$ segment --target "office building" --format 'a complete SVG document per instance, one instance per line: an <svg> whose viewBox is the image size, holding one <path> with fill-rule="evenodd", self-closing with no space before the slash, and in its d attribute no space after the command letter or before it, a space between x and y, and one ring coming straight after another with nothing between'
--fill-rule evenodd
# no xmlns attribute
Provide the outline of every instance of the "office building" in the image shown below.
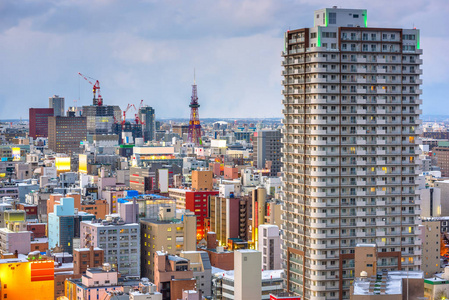
<svg viewBox="0 0 449 300"><path fill-rule="evenodd" d="M73 250L73 274L85 274L88 268L101 267L104 261L104 250L99 248L95 248L92 246L89 248L81 248Z"/></svg>
<svg viewBox="0 0 449 300"><path fill-rule="evenodd" d="M392 264L388 269L418 270L421 263L419 252L421 243L418 236L419 198L417 191L419 128L421 82L420 31L416 29L371 28L367 26L367 11L359 9L341 9L334 7L314 11L314 27L286 31L283 55L284 95L283 164L283 197L284 203L283 248L287 290L304 299L348 299L350 282L353 278L354 247L360 243L377 244L380 253Z"/></svg>
<svg viewBox="0 0 449 300"><path fill-rule="evenodd" d="M25 218L22 214L24 211L10 210L6 212L5 220L6 226L5 228L0 228L0 251L2 254L6 254L10 253L15 254L28 254L31 250L31 232L27 230L26 222L21 218Z"/></svg>
<svg viewBox="0 0 449 300"><path fill-rule="evenodd" d="M0 299L54 299L54 261L46 258L41 259L32 255L27 256L23 255L20 255L16 258L12 257L10 258L0 259L0 278L2 289Z"/></svg>
<svg viewBox="0 0 449 300"><path fill-rule="evenodd" d="M151 141L155 140L155 111L152 107L148 106L143 106L145 107L141 107L139 113L139 117L142 123L142 127L143 133L144 142Z"/></svg>
<svg viewBox="0 0 449 300"><path fill-rule="evenodd" d="M35 139L41 137L48 137L48 117L54 116L54 112L52 108L29 108L29 136Z"/></svg>
<svg viewBox="0 0 449 300"><path fill-rule="evenodd" d="M212 275L212 268L209 257L207 252L203 251L182 251L179 256L182 258L188 259L190 264L190 268L193 272L193 277L196 278L196 290L200 292L205 297L211 297L212 295L211 283Z"/></svg>
<svg viewBox="0 0 449 300"><path fill-rule="evenodd" d="M421 213L421 217L427 218L436 217L440 217L442 209L441 204L441 189L437 187L426 187L428 188L419 189L418 192L420 194L421 208L422 212Z"/></svg>
<svg viewBox="0 0 449 300"><path fill-rule="evenodd" d="M223 194L211 197L209 206L210 231L215 232L219 246L227 247L229 239L234 239L236 238L245 241L251 240L251 236L249 230L250 225L251 203L251 199L242 197L236 197L232 194Z"/></svg>
<svg viewBox="0 0 449 300"><path fill-rule="evenodd" d="M144 219L140 220L141 232L141 255L142 276L150 279L153 283L155 279L155 255L156 251L164 251L169 254L178 255L183 251L192 251L196 250L196 217L193 213L189 212L181 216L175 216L175 206L172 205L168 206L161 206L158 219Z"/></svg>
<svg viewBox="0 0 449 300"><path fill-rule="evenodd" d="M252 242L254 243L256 250L259 247L258 242L259 235L258 232L258 227L265 223L265 216L267 215L266 196L267 196L266 189L262 187L258 187L251 192L252 198L252 225L251 229L252 237Z"/></svg>
<svg viewBox="0 0 449 300"><path fill-rule="evenodd" d="M196 280L193 276L193 272L190 266L189 260L178 256L172 255L162 251L156 251L154 258L154 271L155 269L154 283L161 294L164 300L176 300L181 299L183 290L195 290Z"/></svg>
<svg viewBox="0 0 449 300"><path fill-rule="evenodd" d="M110 264L124 276L140 276L140 228L139 224L135 223L126 224L123 220L117 217L109 217L104 221L96 220L81 222L81 233L80 240L82 248L98 247L104 250L104 261Z"/></svg>
<svg viewBox="0 0 449 300"><path fill-rule="evenodd" d="M169 188L169 197L176 200L176 207L179 209L187 209L191 211L196 215L197 229L197 238L198 240L202 239L205 235L204 221L208 216L209 200L214 196L218 195L218 191L205 191L183 189Z"/></svg>
<svg viewBox="0 0 449 300"><path fill-rule="evenodd" d="M262 286L260 278L261 276L261 252L254 250L239 250L234 253L235 257L234 264L234 277L235 281L234 286L234 295L236 300L257 300L261 299L262 290Z"/></svg>
<svg viewBox="0 0 449 300"><path fill-rule="evenodd" d="M90 106L83 106L83 111L82 116L86 118L87 128L87 134L90 140L95 136L108 135L113 135L113 124L120 121L122 117L121 114L121 110L119 106L101 105L102 106L92 105ZM118 143L118 135L117 138Z"/></svg>
<svg viewBox="0 0 449 300"><path fill-rule="evenodd" d="M57 153L63 153L71 155L77 153L81 153L80 143L86 140L87 136L86 125L86 117L70 117L54 116L48 118L48 147L52 150Z"/></svg>
<svg viewBox="0 0 449 300"><path fill-rule="evenodd" d="M82 299L80 300L97 299L106 299L107 293L118 290L123 292L123 287L119 280L119 272L112 268L110 264L106 263L101 268L97 267L92 267L87 269L85 274L80 279L68 279L65 283L65 297L70 300L75 300Z"/></svg>
<svg viewBox="0 0 449 300"><path fill-rule="evenodd" d="M188 135L189 126L187 125L172 125L172 131L173 133L178 135L181 139L185 136L183 135Z"/></svg>
<svg viewBox="0 0 449 300"><path fill-rule="evenodd" d="M234 266L234 252L232 251L225 250L223 246L218 246L218 242L216 239L216 232L208 232L206 236L206 245L199 245L198 249L200 249L208 254L211 265L216 268L224 270L233 270Z"/></svg>
<svg viewBox="0 0 449 300"><path fill-rule="evenodd" d="M280 240L280 236L279 227L275 225L264 224L259 226L258 230L259 238L258 250L262 253L262 269L267 270L276 270L281 269L281 261Z"/></svg>
<svg viewBox="0 0 449 300"><path fill-rule="evenodd" d="M282 136L280 130L259 130L254 133L253 142L253 162L254 166L260 169L265 169L268 162L272 162L267 165L271 165L270 172L270 176L276 176L281 170L281 157L282 155L281 150L282 146L281 139Z"/></svg>
<svg viewBox="0 0 449 300"><path fill-rule="evenodd" d="M191 171L192 183L192 189L196 191L212 191L213 189L213 172L209 170L193 170Z"/></svg>
<svg viewBox="0 0 449 300"><path fill-rule="evenodd" d="M447 141L439 141L437 147L433 148L433 151L436 158L437 166L440 167L442 177L449 177L449 142Z"/></svg>
<svg viewBox="0 0 449 300"><path fill-rule="evenodd" d="M218 299L243 300L250 299L265 300L272 299L269 294L281 292L284 272L283 270L261 270L260 257L260 252L253 250L237 250L235 254L234 270L226 271L218 270L213 276L212 283L213 299Z"/></svg>
<svg viewBox="0 0 449 300"><path fill-rule="evenodd" d="M59 247L65 252L72 254L73 246L73 240L75 237L79 237L79 222L95 219L94 215L81 212L75 211L74 198L68 197L60 199L60 204L54 205L54 211L48 214L48 240L50 248Z"/></svg>
<svg viewBox="0 0 449 300"><path fill-rule="evenodd" d="M422 225L419 226L421 234L422 246L422 258L421 271L423 271L425 278L433 277L437 273L439 273L443 271L441 263L441 249L442 235L440 231L441 229L441 224L440 220L431 218L427 219L422 218Z"/></svg>
<svg viewBox="0 0 449 300"><path fill-rule="evenodd" d="M65 101L64 97L60 97L59 95L55 95L51 97L49 97L49 108L53 109L54 111L54 116L58 116L63 117L65 113Z"/></svg>
<svg viewBox="0 0 449 300"><path fill-rule="evenodd" d="M379 259L383 256L378 250L376 244L358 244L355 248L355 278L350 290L350 300L415 300L424 299L424 283L423 272L419 271L387 271L383 263L379 264Z"/></svg>
<svg viewBox="0 0 449 300"><path fill-rule="evenodd" d="M424 299L435 300L447 298L449 294L449 267L445 267L443 273L437 275L430 278L424 278Z"/></svg>

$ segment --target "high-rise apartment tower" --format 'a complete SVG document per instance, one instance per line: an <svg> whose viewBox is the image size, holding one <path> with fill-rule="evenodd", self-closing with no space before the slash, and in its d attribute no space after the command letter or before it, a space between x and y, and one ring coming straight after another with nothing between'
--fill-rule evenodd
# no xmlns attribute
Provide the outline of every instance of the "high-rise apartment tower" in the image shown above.
<svg viewBox="0 0 449 300"><path fill-rule="evenodd" d="M284 96L283 165L284 181L283 243L284 265L286 272L286 288L304 299L349 299L349 289L354 273L354 247L360 243L376 245L379 255L378 265L387 270L418 270L421 263L421 243L418 237L419 197L417 193L419 117L420 113L421 55L419 29L373 28L367 26L367 11L360 9L341 9L334 7L314 11L314 27L286 31L283 55Z"/></svg>

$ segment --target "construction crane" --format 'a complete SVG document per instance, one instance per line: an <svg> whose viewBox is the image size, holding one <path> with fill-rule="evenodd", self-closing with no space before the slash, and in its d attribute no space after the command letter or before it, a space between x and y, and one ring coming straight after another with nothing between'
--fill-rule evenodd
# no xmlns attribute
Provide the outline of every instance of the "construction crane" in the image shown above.
<svg viewBox="0 0 449 300"><path fill-rule="evenodd" d="M142 107L143 102L143 98L140 102L138 109L136 109L135 120L136 124L138 124L145 125L145 121L144 123L139 117L139 114Z"/></svg>
<svg viewBox="0 0 449 300"><path fill-rule="evenodd" d="M134 106L130 104L129 103L127 107L123 112L123 119L121 123L122 127L122 130L126 121L126 114L131 107L132 107Z"/></svg>
<svg viewBox="0 0 449 300"><path fill-rule="evenodd" d="M99 81L95 79L88 76L84 75L79 72L77 73L93 86L93 105L98 106L102 106L103 102L103 101L100 90L100 85ZM90 81L90 80L95 81L95 84ZM98 99L97 96L97 90L98 92Z"/></svg>

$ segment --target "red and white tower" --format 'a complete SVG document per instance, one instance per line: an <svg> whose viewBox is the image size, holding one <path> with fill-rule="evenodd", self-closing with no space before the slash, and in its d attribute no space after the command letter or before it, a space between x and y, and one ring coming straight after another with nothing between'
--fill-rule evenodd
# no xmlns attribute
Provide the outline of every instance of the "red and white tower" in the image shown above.
<svg viewBox="0 0 449 300"><path fill-rule="evenodd" d="M189 106L191 109L190 121L189 122L188 141L195 144L195 145L199 145L200 144L201 136L201 125L200 123L198 109L200 106L198 103L197 90L197 86L194 79L194 83L192 86L192 92L191 101Z"/></svg>

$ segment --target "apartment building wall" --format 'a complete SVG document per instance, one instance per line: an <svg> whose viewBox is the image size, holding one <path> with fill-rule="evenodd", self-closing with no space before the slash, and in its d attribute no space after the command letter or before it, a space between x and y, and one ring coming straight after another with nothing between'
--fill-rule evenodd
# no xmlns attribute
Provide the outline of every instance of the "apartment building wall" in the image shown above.
<svg viewBox="0 0 449 300"><path fill-rule="evenodd" d="M81 248L97 247L104 250L104 261L112 265L117 267L118 271L124 276L140 276L140 227L138 223L125 224L113 221L106 221L100 222L95 220L93 221L85 221L81 222L80 236Z"/></svg>
<svg viewBox="0 0 449 300"><path fill-rule="evenodd" d="M262 255L262 270L277 270L281 269L280 233L278 225L270 225L264 224L259 226L258 232L259 236L259 242L257 250L261 251Z"/></svg>
<svg viewBox="0 0 449 300"><path fill-rule="evenodd" d="M441 235L441 222L439 221L426 220L424 219L422 223L419 227L421 231L422 247L422 260L421 269L424 273L424 277L427 278L434 276L435 273L440 273L442 269L440 257Z"/></svg>
<svg viewBox="0 0 449 300"><path fill-rule="evenodd" d="M192 251L196 250L196 216L192 215L184 215L182 220L150 220L144 219L140 220L142 256L141 258L142 276L148 278L153 282L154 278L155 255L156 251L164 251L169 254L174 255L179 255L183 251Z"/></svg>
<svg viewBox="0 0 449 300"><path fill-rule="evenodd" d="M385 269L418 270L421 263L418 230L420 210L417 187L420 123L421 68L419 29L367 28L367 10L327 8L314 12L315 27L291 30L285 33L283 57L284 75L283 159L284 240L283 247L287 290L305 299L347 299L353 273L353 248L360 243L377 244L385 259Z"/></svg>

